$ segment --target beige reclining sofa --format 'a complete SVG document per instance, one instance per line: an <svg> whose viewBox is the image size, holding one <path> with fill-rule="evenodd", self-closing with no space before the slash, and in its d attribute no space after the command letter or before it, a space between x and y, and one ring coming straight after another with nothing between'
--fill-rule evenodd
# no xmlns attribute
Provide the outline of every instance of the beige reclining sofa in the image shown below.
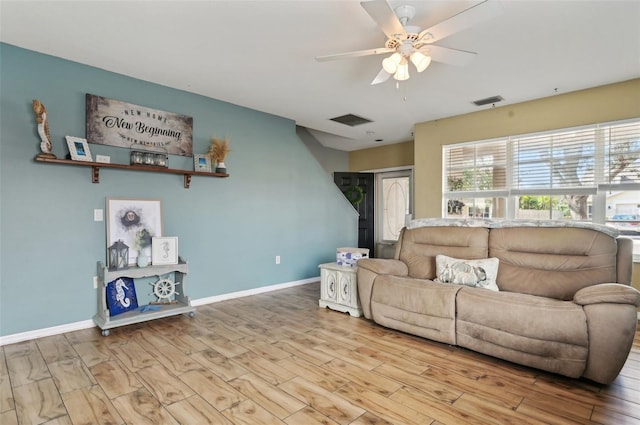
<svg viewBox="0 0 640 425"><path fill-rule="evenodd" d="M637 325L637 308L640 304L640 292L630 286L632 267L632 240L618 236L615 230L608 227L582 223L550 222L464 221L466 220L414 220L402 232L397 245L394 259L363 259L358 262L357 283L364 316L380 325L448 344L456 345L516 363L575 378L582 377L604 384L612 383L623 367L631 348ZM470 266L465 276L477 275L476 283L461 278L464 284L448 283L452 269ZM493 266L464 260L490 259ZM497 276L488 276L491 272L497 262ZM495 278L493 286L486 283Z"/></svg>

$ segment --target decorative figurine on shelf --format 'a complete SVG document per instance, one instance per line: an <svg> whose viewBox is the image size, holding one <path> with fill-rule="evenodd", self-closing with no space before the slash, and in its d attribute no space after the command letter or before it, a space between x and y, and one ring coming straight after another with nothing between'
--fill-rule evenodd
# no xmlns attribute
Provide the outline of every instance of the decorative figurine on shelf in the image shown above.
<svg viewBox="0 0 640 425"><path fill-rule="evenodd" d="M40 147L41 153L37 155L37 157L54 159L57 157L52 152L52 147L49 130L47 112L45 107L38 99L34 99L32 103L34 111L36 115L37 128L41 141Z"/></svg>
<svg viewBox="0 0 640 425"><path fill-rule="evenodd" d="M229 145L227 139L221 140L215 137L212 138L212 143L207 154L211 160L212 164L215 160L216 164L215 173L226 173L226 166L224 162L227 155L230 151Z"/></svg>

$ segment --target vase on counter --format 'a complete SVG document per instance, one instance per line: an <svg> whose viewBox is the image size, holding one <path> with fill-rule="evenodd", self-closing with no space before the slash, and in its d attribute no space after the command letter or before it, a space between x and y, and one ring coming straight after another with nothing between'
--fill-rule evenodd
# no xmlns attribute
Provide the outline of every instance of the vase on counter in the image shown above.
<svg viewBox="0 0 640 425"><path fill-rule="evenodd" d="M144 252L140 252L137 258L137 266L141 268L147 267L149 264L149 256Z"/></svg>

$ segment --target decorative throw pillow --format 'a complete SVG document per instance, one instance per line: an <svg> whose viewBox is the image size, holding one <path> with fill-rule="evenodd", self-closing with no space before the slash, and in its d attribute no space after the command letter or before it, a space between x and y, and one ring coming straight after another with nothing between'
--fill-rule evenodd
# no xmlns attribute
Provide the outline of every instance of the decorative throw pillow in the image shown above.
<svg viewBox="0 0 640 425"><path fill-rule="evenodd" d="M108 283L106 289L107 306L111 316L114 316L121 313L138 308L138 306L134 279L127 277L121 277Z"/></svg>
<svg viewBox="0 0 640 425"><path fill-rule="evenodd" d="M495 291L499 291L496 281L498 270L499 258L491 258L472 260L459 259L442 255L436 255L436 282L458 284L489 289Z"/></svg>

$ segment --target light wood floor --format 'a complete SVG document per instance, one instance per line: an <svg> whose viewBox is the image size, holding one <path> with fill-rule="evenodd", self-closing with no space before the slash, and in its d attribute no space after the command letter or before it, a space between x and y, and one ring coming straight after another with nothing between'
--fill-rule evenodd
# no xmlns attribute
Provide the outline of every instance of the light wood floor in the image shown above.
<svg viewBox="0 0 640 425"><path fill-rule="evenodd" d="M620 376L611 386L600 386L584 380L572 380L504 362L461 349L402 334L345 314L318 307L319 283L198 307L196 317L179 316L113 330L110 337L102 337L96 328L0 347L0 424L238 424L546 424L640 424L640 334L636 334L633 350Z"/></svg>

